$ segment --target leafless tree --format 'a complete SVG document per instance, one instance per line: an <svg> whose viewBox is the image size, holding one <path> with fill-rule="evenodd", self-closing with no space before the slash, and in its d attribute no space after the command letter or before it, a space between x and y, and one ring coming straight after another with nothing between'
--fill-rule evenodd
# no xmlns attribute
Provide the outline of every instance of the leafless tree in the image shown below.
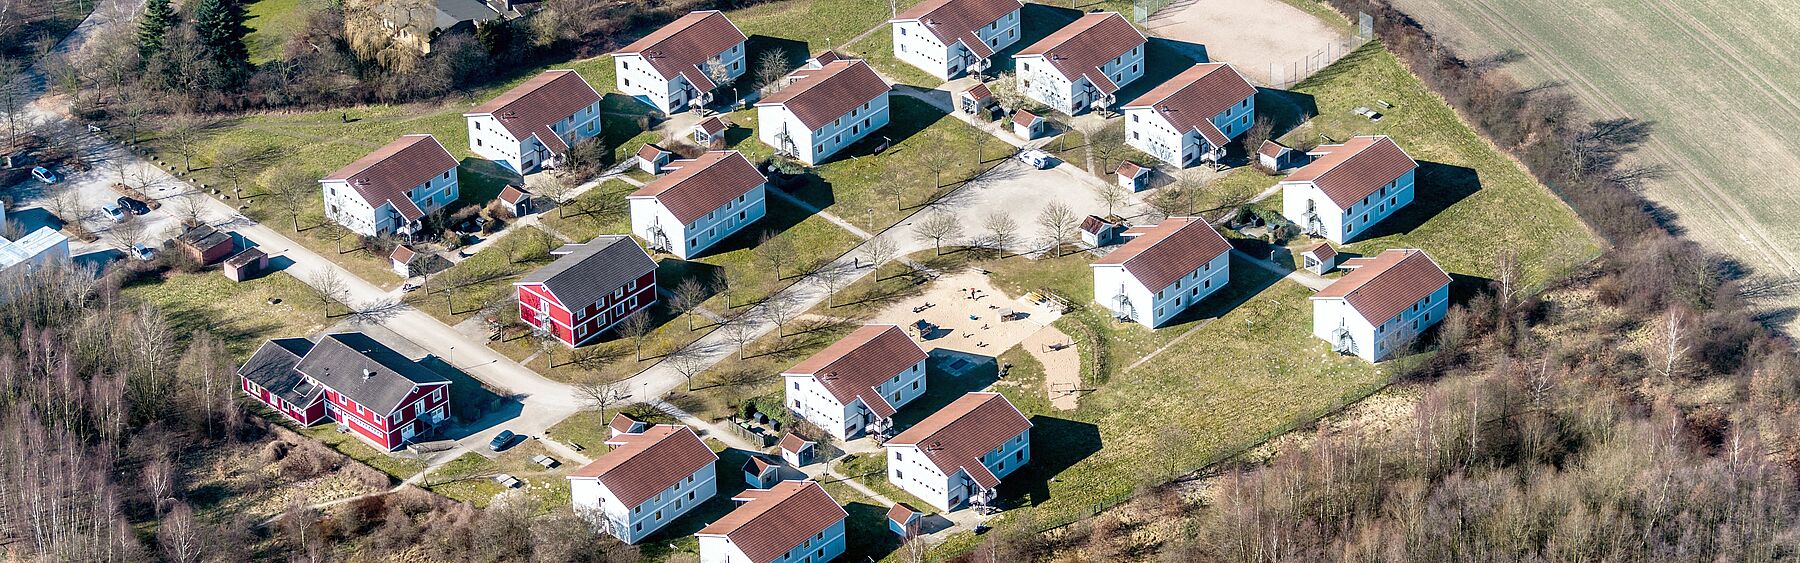
<svg viewBox="0 0 1800 563"><path fill-rule="evenodd" d="M943 172L956 164L962 157L942 133L934 131L926 134L925 142L916 149L915 163L934 174L933 193L944 186L940 176Z"/></svg>
<svg viewBox="0 0 1800 563"><path fill-rule="evenodd" d="M754 251L756 257L769 267L770 273L773 279L778 280L782 278L784 269L790 262L796 252L793 242L787 238L778 236L772 231L764 230L760 236L758 244Z"/></svg>
<svg viewBox="0 0 1800 563"><path fill-rule="evenodd" d="M835 308L835 293L844 287L849 278L849 274L842 265L834 262L822 267L811 276L812 281L827 291L828 308Z"/></svg>
<svg viewBox="0 0 1800 563"><path fill-rule="evenodd" d="M1077 217L1073 211L1065 205L1059 202L1052 202L1041 211L1037 219L1040 234L1054 256L1061 256L1062 247L1074 239L1079 225Z"/></svg>
<svg viewBox="0 0 1800 563"><path fill-rule="evenodd" d="M875 187L879 193L892 198L895 212L904 209L904 198L911 190L913 185L909 182L897 181L884 181L876 183ZM897 161L891 161L885 164L884 174L885 178L908 178L912 171L907 165ZM871 212L869 229L875 228Z"/></svg>
<svg viewBox="0 0 1800 563"><path fill-rule="evenodd" d="M880 277L880 269L883 264L894 258L897 251L896 245L890 237L885 235L879 235L865 242L862 248L863 253L870 261L871 267L875 269L876 281L880 281L885 278Z"/></svg>
<svg viewBox="0 0 1800 563"><path fill-rule="evenodd" d="M624 380L605 382L588 382L575 385L576 394L586 408L597 410L604 421L608 407L620 404L627 400L630 395L629 387Z"/></svg>
<svg viewBox="0 0 1800 563"><path fill-rule="evenodd" d="M724 307L728 313L733 307L731 299L731 293L732 289L727 272L724 268L718 268L713 271L710 288L714 292L722 296L724 301Z"/></svg>
<svg viewBox="0 0 1800 563"><path fill-rule="evenodd" d="M1686 362L1690 349L1689 341L1692 330L1690 315L1685 311L1677 307L1670 307L1664 314L1656 326L1654 352L1657 362L1657 372L1666 379L1672 379L1686 371Z"/></svg>
<svg viewBox="0 0 1800 563"><path fill-rule="evenodd" d="M1133 193L1123 186L1115 182L1109 182L1097 189L1097 197L1105 206L1107 216L1113 215L1117 208L1130 202Z"/></svg>
<svg viewBox="0 0 1800 563"><path fill-rule="evenodd" d="M1272 120L1268 116L1264 115L1256 118L1252 126L1247 130L1242 139L1242 144L1245 154L1254 162L1260 161L1256 157L1263 143L1271 139L1273 135L1274 125Z"/></svg>
<svg viewBox="0 0 1800 563"><path fill-rule="evenodd" d="M779 91L786 76L792 69L784 51L779 49L771 49L761 54L758 59L757 66L757 80L763 95L767 96Z"/></svg>
<svg viewBox="0 0 1800 563"><path fill-rule="evenodd" d="M298 219L303 208L311 202L311 195L321 190L317 179L311 174L297 168L285 167L275 171L268 179L263 187L280 205L281 209L291 217L293 231L299 232Z"/></svg>
<svg viewBox="0 0 1800 563"><path fill-rule="evenodd" d="M686 389L690 392L694 390L693 385L694 378L705 371L710 365L695 343L690 343L672 351L665 357L665 361L669 363L670 367L683 377L686 382Z"/></svg>
<svg viewBox="0 0 1800 563"><path fill-rule="evenodd" d="M1012 218L1010 213L1003 211L996 211L989 214L984 221L984 226L987 236L987 246L994 250L1003 252L1010 248L1016 241L1018 228L1017 222Z"/></svg>
<svg viewBox="0 0 1800 563"><path fill-rule="evenodd" d="M1193 201L1193 190L1177 183L1164 186L1158 189L1145 202L1153 209L1153 216L1159 220L1177 216L1184 216L1192 213Z"/></svg>
<svg viewBox="0 0 1800 563"><path fill-rule="evenodd" d="M236 143L232 143L216 148L213 152L213 171L228 183L235 193L241 193L242 183L262 170L278 154L270 147L254 147Z"/></svg>
<svg viewBox="0 0 1800 563"><path fill-rule="evenodd" d="M1115 161L1126 159L1134 150L1126 143L1123 122L1116 125L1108 124L1087 136L1089 150L1092 155L1101 159L1101 170L1109 170L1113 168Z"/></svg>
<svg viewBox="0 0 1800 563"><path fill-rule="evenodd" d="M1020 87L1016 75L1011 72L1001 72L996 79L988 83L989 88L999 106L1007 110L1014 110L1025 108L1029 105L1034 103L1023 91Z"/></svg>
<svg viewBox="0 0 1800 563"><path fill-rule="evenodd" d="M962 227L959 218L944 211L936 211L930 216L916 223L914 227L915 237L922 242L931 242L934 246L935 255L942 255L942 244L947 240L953 241L962 235Z"/></svg>
<svg viewBox="0 0 1800 563"><path fill-rule="evenodd" d="M785 338L785 326L795 318L799 313L797 305L794 301L793 297L785 292L776 292L767 297L760 306L762 313L768 321L776 326L778 333L778 337Z"/></svg>
<svg viewBox="0 0 1800 563"><path fill-rule="evenodd" d="M207 202L198 193L188 192L176 197L171 208L172 214L179 219L181 225L188 228L196 227L204 223L208 207Z"/></svg>
<svg viewBox="0 0 1800 563"><path fill-rule="evenodd" d="M328 219L318 226L320 237L326 240L331 240L334 244L334 251L338 254L346 253L343 249L343 239L352 234L349 230L333 220Z"/></svg>
<svg viewBox="0 0 1800 563"><path fill-rule="evenodd" d="M188 116L179 116L169 121L165 127L162 137L163 144L167 146L171 152L182 158L184 171L193 171L192 160L201 154L205 139L203 132L206 126L202 120Z"/></svg>
<svg viewBox="0 0 1800 563"><path fill-rule="evenodd" d="M319 304L329 318L334 304L342 303L347 299L349 292L348 284L336 267L327 266L316 269L305 277L304 282L310 289L310 296Z"/></svg>
<svg viewBox="0 0 1800 563"><path fill-rule="evenodd" d="M88 232L84 224L87 217L92 214L92 209L83 200L79 191L73 188L64 188L56 191L45 204L46 208L54 215L65 224L65 228L79 234Z"/></svg>
<svg viewBox="0 0 1800 563"><path fill-rule="evenodd" d="M167 560L176 563L194 563L200 561L205 554L205 538L200 525L196 520L192 509L186 503L175 501L168 512L159 519L156 533L157 543Z"/></svg>
<svg viewBox="0 0 1800 563"><path fill-rule="evenodd" d="M670 307L686 317L690 331L695 330L694 315L706 298L705 289L699 281L690 277L677 284L671 293L670 300Z"/></svg>
<svg viewBox="0 0 1800 563"><path fill-rule="evenodd" d="M756 339L758 335L754 323L754 319L748 314L738 314L728 319L720 329L723 337L729 342L734 345L737 351L737 358L740 362L744 359L746 347Z"/></svg>
<svg viewBox="0 0 1800 563"><path fill-rule="evenodd" d="M136 245L147 242L150 235L145 221L132 214L125 221L117 223L111 226L106 233L107 237L114 247L128 254L132 253Z"/></svg>
<svg viewBox="0 0 1800 563"><path fill-rule="evenodd" d="M27 81L17 78L25 68L19 60L7 57L0 57L0 76L8 77L4 80L0 80L0 118L5 121L7 140L11 141L19 136L23 127L27 124L27 116L26 107L30 97L26 87Z"/></svg>
<svg viewBox="0 0 1800 563"><path fill-rule="evenodd" d="M154 512L160 515L174 495L176 487L176 479L178 472L175 467L172 454L165 447L153 447L149 459L145 460L140 470L141 479L145 494L151 502Z"/></svg>
<svg viewBox="0 0 1800 563"><path fill-rule="evenodd" d="M642 351L645 342L651 331L650 321L646 310L641 310L619 322L617 329L621 335L633 341L635 357L636 361L642 361Z"/></svg>

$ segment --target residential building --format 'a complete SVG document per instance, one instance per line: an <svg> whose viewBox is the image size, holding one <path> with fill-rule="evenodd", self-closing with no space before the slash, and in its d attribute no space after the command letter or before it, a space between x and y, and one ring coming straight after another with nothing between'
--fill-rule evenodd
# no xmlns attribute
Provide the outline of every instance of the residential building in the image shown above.
<svg viewBox="0 0 1800 563"><path fill-rule="evenodd" d="M457 170L459 163L432 135L414 134L403 136L320 180L326 217L353 232L370 237L410 236L421 227L423 218L444 208L459 197Z"/></svg>
<svg viewBox="0 0 1800 563"><path fill-rule="evenodd" d="M886 442L888 478L891 483L940 510L949 511L965 505L986 505L994 499L995 489L1003 478L1027 464L1031 456L1029 433L1032 423L999 393L973 392L963 396Z"/></svg>
<svg viewBox="0 0 1800 563"><path fill-rule="evenodd" d="M1183 168L1204 162L1217 162L1224 157L1228 143L1249 130L1255 120L1254 99L1256 88L1230 65L1220 62L1195 65L1124 106L1127 144L1171 165Z"/></svg>
<svg viewBox="0 0 1800 563"><path fill-rule="evenodd" d="M1279 182L1283 195L1283 215L1309 234L1327 239L1339 245L1354 239L1414 200L1414 177L1418 164L1388 136L1357 136L1341 144L1320 146L1307 154L1314 159Z"/></svg>
<svg viewBox="0 0 1800 563"><path fill-rule="evenodd" d="M885 126L889 120L889 85L864 61L857 59L843 59L827 52L788 76L789 83L779 91L757 103L758 115L758 138L770 147L810 165L817 164Z"/></svg>
<svg viewBox="0 0 1800 563"><path fill-rule="evenodd" d="M815 481L788 480L767 488L752 488L737 494L731 500L741 503L736 509L696 533L699 544L699 559L703 563L825 563L839 557L846 549L846 522L848 513Z"/></svg>
<svg viewBox="0 0 1800 563"><path fill-rule="evenodd" d="M511 0L497 0L491 3L478 0L426 0L418 3L384 2L372 4L373 12L380 17L385 28L392 32L395 43L406 46L423 54L430 54L435 40L448 34L461 33L472 34L478 25L503 19L512 19L522 16L522 12L514 8Z"/></svg>
<svg viewBox="0 0 1800 563"><path fill-rule="evenodd" d="M766 213L765 199L767 178L738 151L709 151L694 159L672 161L662 168L670 171L627 196L631 218L632 232L645 241L651 249L672 254L684 260L698 256L713 245L761 219Z"/></svg>
<svg viewBox="0 0 1800 563"><path fill-rule="evenodd" d="M575 512L604 531L629 544L635 544L713 497L717 490L717 456L689 427L681 425L654 425L635 433L616 434L605 443L614 449L569 474L570 492Z"/></svg>
<svg viewBox="0 0 1800 563"><path fill-rule="evenodd" d="M402 447L450 416L450 380L358 331L325 335L315 342L304 338L283 338L266 341L238 371L242 391L304 427L328 419L335 420L339 428L387 452Z"/></svg>
<svg viewBox="0 0 1800 563"><path fill-rule="evenodd" d="M1340 267L1350 271L1311 297L1314 311L1313 335L1332 344L1333 351L1375 362L1385 360L1397 351L1403 351L1419 334L1441 321L1447 311L1451 277L1420 249L1391 249L1374 257L1352 258L1342 261Z"/></svg>
<svg viewBox="0 0 1800 563"><path fill-rule="evenodd" d="M613 53L619 91L647 103L665 114L678 113L710 103L718 94L721 87L731 87L731 83L747 71L746 50L747 37L720 10L693 11Z"/></svg>
<svg viewBox="0 0 1800 563"><path fill-rule="evenodd" d="M635 241L625 235L601 235L586 243L565 245L552 253L557 259L515 281L520 320L571 346L581 346L632 315L647 308L658 299L655 273L657 265Z"/></svg>
<svg viewBox="0 0 1800 563"><path fill-rule="evenodd" d="M1123 245L1091 263L1095 284L1095 301L1118 317L1131 320L1152 328L1159 327L1229 283L1230 244L1202 217L1171 217L1153 226L1129 228L1122 234L1127 240Z"/></svg>
<svg viewBox="0 0 1800 563"><path fill-rule="evenodd" d="M894 55L900 60L919 68L940 79L951 80L966 71L979 72L989 67L991 57L1019 40L1021 33L1020 15L1023 4L1018 0L926 0L891 18Z"/></svg>
<svg viewBox="0 0 1800 563"><path fill-rule="evenodd" d="M1065 114L1073 115L1094 107L1114 107L1117 92L1143 75L1146 37L1117 12L1096 12L1087 14L1014 55L1018 88L1028 97Z"/></svg>
<svg viewBox="0 0 1800 563"><path fill-rule="evenodd" d="M782 373L788 409L843 441L865 434L886 432L896 411L926 392L925 352L897 325L866 325Z"/></svg>
<svg viewBox="0 0 1800 563"><path fill-rule="evenodd" d="M601 134L600 94L573 70L548 70L463 114L467 122L470 148L473 153L501 164L520 174L528 174L544 168L553 168L574 144Z"/></svg>

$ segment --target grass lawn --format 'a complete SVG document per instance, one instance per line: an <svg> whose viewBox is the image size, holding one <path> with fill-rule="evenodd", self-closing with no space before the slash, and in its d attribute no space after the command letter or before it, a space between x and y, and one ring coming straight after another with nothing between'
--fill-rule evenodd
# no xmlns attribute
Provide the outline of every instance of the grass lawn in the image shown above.
<svg viewBox="0 0 1800 563"><path fill-rule="evenodd" d="M514 292L511 283L519 277L551 261L550 251L563 243L543 230L528 226L508 232L502 239L427 280L425 287L410 294L407 302L452 326L481 311L483 305L508 299Z"/></svg>
<svg viewBox="0 0 1800 563"><path fill-rule="evenodd" d="M544 212L539 221L553 231L566 236L574 242L584 242L605 234L624 234L630 232L629 209L625 202L625 196L636 190L636 186L619 180L608 180L586 192L561 208Z"/></svg>
<svg viewBox="0 0 1800 563"><path fill-rule="evenodd" d="M121 292L127 297L149 303L157 307L181 335L202 329L220 337L236 358L246 358L267 339L281 337L304 337L326 328L325 312L300 281L283 272L275 272L241 283L232 282L214 269L189 274L173 273L163 278L140 281L124 287Z"/></svg>
<svg viewBox="0 0 1800 563"><path fill-rule="evenodd" d="M1517 253L1529 280L1537 282L1553 278L1598 255L1601 245L1570 209L1519 166L1478 135L1379 44L1369 43L1297 86L1293 95L1317 106L1316 118L1285 136L1288 140L1317 137L1320 133L1338 141L1357 134L1388 134L1419 163L1415 202L1372 228L1366 237L1346 247L1352 253L1368 255L1390 248L1422 248L1449 272L1491 278L1498 254L1509 249ZM1355 106L1375 107L1378 99L1395 104L1377 124L1349 112Z"/></svg>
<svg viewBox="0 0 1800 563"><path fill-rule="evenodd" d="M282 55L286 42L304 26L310 14L326 7L327 3L320 0L260 0L247 5L249 34L244 38L250 52L250 59L253 64L261 64L277 59Z"/></svg>
<svg viewBox="0 0 1800 563"><path fill-rule="evenodd" d="M677 424L679 421L653 406L641 403L628 405L609 407L604 416L598 410L583 410L572 415L548 429L545 434L565 444L578 444L589 457L597 457L610 449L604 443L611 436L607 424L613 416L622 412L636 419L654 424Z"/></svg>
<svg viewBox="0 0 1800 563"><path fill-rule="evenodd" d="M490 459L477 452L468 452L433 471L424 481L426 489L454 500L468 502L478 507L485 507L498 495L510 490L494 480L494 476L504 473L520 479L523 483L516 489L533 498L538 510L546 511L569 505L570 493L565 474L574 467L566 460L551 470L530 461L534 455L550 455L543 445L533 440L527 440Z"/></svg>
<svg viewBox="0 0 1800 563"><path fill-rule="evenodd" d="M845 53L864 59L882 75L888 79L897 83L928 88L933 88L946 82L913 65L897 58L894 53L891 25L883 25L883 29L877 31L848 47Z"/></svg>
<svg viewBox="0 0 1800 563"><path fill-rule="evenodd" d="M882 502L861 493L844 482L833 479L826 479L820 484L847 512L846 527L847 548L840 560L847 561L881 560L901 547L899 537L888 528L886 513L890 507Z"/></svg>

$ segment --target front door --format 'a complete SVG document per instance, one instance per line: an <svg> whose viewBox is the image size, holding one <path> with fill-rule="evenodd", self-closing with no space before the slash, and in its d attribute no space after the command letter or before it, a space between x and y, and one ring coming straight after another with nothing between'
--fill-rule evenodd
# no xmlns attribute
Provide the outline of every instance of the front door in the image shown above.
<svg viewBox="0 0 1800 563"><path fill-rule="evenodd" d="M410 441L415 434L415 424L409 423L401 430L401 441Z"/></svg>

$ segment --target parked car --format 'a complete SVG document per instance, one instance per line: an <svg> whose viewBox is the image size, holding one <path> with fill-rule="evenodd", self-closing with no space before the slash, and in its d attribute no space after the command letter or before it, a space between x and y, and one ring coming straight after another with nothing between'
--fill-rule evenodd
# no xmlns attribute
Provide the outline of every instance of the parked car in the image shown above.
<svg viewBox="0 0 1800 563"><path fill-rule="evenodd" d="M127 210L136 215L144 215L150 212L150 208L143 202L127 196L122 196L117 199L118 206Z"/></svg>
<svg viewBox="0 0 1800 563"><path fill-rule="evenodd" d="M38 180L46 184L56 184L61 178L48 168L41 166L34 166L31 172L32 176Z"/></svg>
<svg viewBox="0 0 1800 563"><path fill-rule="evenodd" d="M504 449L516 438L516 434L509 430L502 430L499 434L495 436L489 445L491 450L497 452Z"/></svg>
<svg viewBox="0 0 1800 563"><path fill-rule="evenodd" d="M1047 152L1037 149L1028 149L1018 153L1017 158L1021 161L1038 169L1046 169L1054 166L1055 158Z"/></svg>
<svg viewBox="0 0 1800 563"><path fill-rule="evenodd" d="M103 211L115 222L124 222L129 218L130 214L120 207L111 203L102 205Z"/></svg>
<svg viewBox="0 0 1800 563"><path fill-rule="evenodd" d="M148 261L154 259L156 255L155 249L151 248L144 244L140 243L133 245L132 250L133 258L144 261Z"/></svg>

